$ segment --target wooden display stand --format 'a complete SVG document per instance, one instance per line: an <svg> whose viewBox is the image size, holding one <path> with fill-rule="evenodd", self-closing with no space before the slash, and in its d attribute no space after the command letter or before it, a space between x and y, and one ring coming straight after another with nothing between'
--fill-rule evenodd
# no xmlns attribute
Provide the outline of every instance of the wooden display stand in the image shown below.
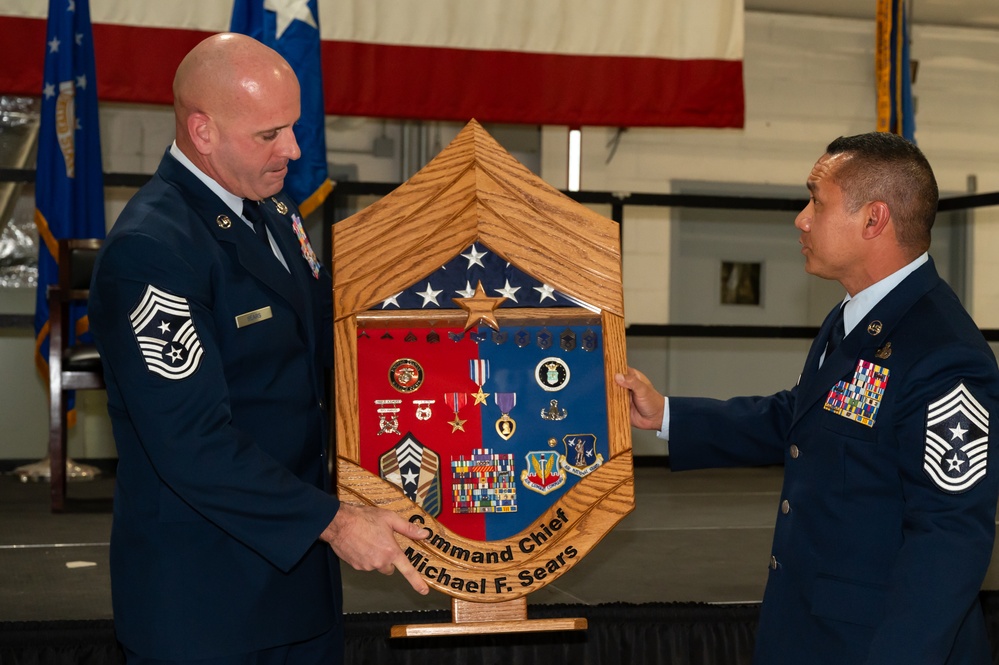
<svg viewBox="0 0 999 665"><path fill-rule="evenodd" d="M390 195L333 227L334 335L338 495L343 501L387 508L429 529L432 537L417 543L398 537L407 556L429 585L452 598L453 624L394 626L392 636L407 636L584 629L585 619L528 620L526 597L572 569L635 506L628 393L615 385L613 375L626 369L619 226L552 189L504 151L474 120L435 159Z"/></svg>

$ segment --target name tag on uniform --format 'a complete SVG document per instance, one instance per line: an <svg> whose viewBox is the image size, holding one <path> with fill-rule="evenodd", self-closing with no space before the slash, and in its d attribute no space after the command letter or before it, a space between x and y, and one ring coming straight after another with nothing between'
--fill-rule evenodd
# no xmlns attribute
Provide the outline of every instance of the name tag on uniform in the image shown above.
<svg viewBox="0 0 999 665"><path fill-rule="evenodd" d="M255 310L236 316L235 320L237 328L242 328L272 318L272 311L270 305L262 308Z"/></svg>

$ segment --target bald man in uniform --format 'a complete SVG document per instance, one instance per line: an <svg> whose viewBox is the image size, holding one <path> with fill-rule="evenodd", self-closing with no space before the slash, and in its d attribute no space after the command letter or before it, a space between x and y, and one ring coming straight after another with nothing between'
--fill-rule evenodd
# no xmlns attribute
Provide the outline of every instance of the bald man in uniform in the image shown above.
<svg viewBox="0 0 999 665"><path fill-rule="evenodd" d="M999 411L999 369L992 351L953 291L939 276L928 252L939 192L929 162L916 146L894 134L872 133L834 139L806 178L811 199L796 219L807 273L840 282L847 295L828 315L810 349L797 385L776 394L720 400L686 397L664 398L637 369L616 376L616 382L632 392L632 423L669 439L671 469L784 464L784 476L753 660L760 665L882 665L888 663L986 665L993 662L985 622L978 596L992 553L999 482L997 438L990 435L990 417Z"/></svg>
<svg viewBox="0 0 999 665"><path fill-rule="evenodd" d="M110 558L115 628L129 663L339 663L343 661L342 596L338 558L359 570L400 571L420 594L429 590L395 541L395 533L419 540L426 532L391 512L342 504L331 493L327 454L328 422L323 379L332 362L332 291L329 273L315 260L295 204L282 191L288 163L301 155L292 128L299 116L300 90L292 69L275 51L244 35L219 34L202 41L179 64L174 83L176 137L151 181L139 190L120 215L103 246L93 276L89 317L105 369L109 409L119 456Z"/></svg>

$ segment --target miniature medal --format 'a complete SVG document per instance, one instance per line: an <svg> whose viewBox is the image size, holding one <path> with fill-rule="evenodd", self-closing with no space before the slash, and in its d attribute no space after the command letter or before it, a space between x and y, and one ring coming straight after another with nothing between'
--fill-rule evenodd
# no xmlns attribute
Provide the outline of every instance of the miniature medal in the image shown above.
<svg viewBox="0 0 999 665"><path fill-rule="evenodd" d="M445 404L454 411L454 420L447 423L452 426L452 433L459 431L464 432L464 424L468 421L459 419L459 412L467 403L468 394L464 393L454 392L449 392L444 395Z"/></svg>
<svg viewBox="0 0 999 665"><path fill-rule="evenodd" d="M498 392L494 394L494 399L502 414L500 418L496 421L495 426L498 435L505 440L509 440L514 434L516 430L516 422L508 415L516 405L516 393L512 392Z"/></svg>
<svg viewBox="0 0 999 665"><path fill-rule="evenodd" d="M471 394L475 399L474 405L486 405L486 400L490 393L483 392L482 386L489 377L490 368L489 365L489 360L475 359L469 359L470 377L478 387L478 391Z"/></svg>

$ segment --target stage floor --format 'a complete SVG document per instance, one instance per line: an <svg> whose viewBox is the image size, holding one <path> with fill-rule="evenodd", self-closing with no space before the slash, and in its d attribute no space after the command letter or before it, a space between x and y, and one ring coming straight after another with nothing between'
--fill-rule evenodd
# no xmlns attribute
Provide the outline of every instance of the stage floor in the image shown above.
<svg viewBox="0 0 999 665"><path fill-rule="evenodd" d="M746 603L760 601L765 583L770 544L781 483L782 468L695 471L675 473L664 467L636 467L636 508L573 570L529 597L529 604L578 604L668 602ZM2 475L0 485L0 621L33 621L105 619L112 618L108 570L108 544L110 533L113 478L70 483L70 512L54 516L49 512L47 483L22 483L13 475ZM412 591L401 576L359 572L344 567L345 612L377 612L450 609L450 598L434 591L426 598ZM999 556L994 552L984 589L999 590Z"/></svg>

